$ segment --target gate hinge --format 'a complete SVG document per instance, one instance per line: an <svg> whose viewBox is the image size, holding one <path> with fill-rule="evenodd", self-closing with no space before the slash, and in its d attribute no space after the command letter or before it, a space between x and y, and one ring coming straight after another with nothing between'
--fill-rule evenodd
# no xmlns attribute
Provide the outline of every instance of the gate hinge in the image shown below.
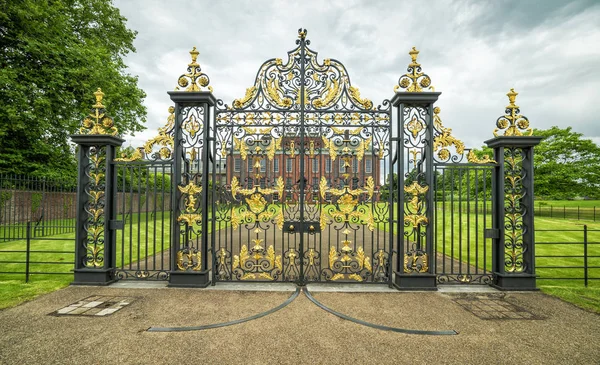
<svg viewBox="0 0 600 365"><path fill-rule="evenodd" d="M124 221L120 220L111 220L109 223L109 229L113 230L117 230L125 228L124 227Z"/></svg>
<svg viewBox="0 0 600 365"><path fill-rule="evenodd" d="M492 228L493 229L486 229L484 233L484 236L485 238L498 239L500 238L500 231L501 230Z"/></svg>

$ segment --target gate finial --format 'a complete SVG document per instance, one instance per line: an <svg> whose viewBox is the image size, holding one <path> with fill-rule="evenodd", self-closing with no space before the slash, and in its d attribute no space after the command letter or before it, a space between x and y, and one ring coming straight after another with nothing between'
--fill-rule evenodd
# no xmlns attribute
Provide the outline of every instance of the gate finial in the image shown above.
<svg viewBox="0 0 600 365"><path fill-rule="evenodd" d="M192 62L188 64L187 72L179 77L178 81L178 85L182 87L186 87L185 91L189 92L193 92L202 91L206 86L209 92L213 92L212 86L208 86L210 82L209 76L202 72L200 66L197 62L197 58L199 54L195 46L190 52ZM180 90L177 86L175 90Z"/></svg>
<svg viewBox="0 0 600 365"><path fill-rule="evenodd" d="M509 104L505 110L505 115L498 118L496 124L497 127L492 134L497 137L499 131L504 130L504 136L530 136L533 134L533 130L529 126L529 121L527 117L519 114L520 112L519 106L515 104L516 97L518 93L514 91L514 88L511 88L507 95L509 99Z"/></svg>
<svg viewBox="0 0 600 365"><path fill-rule="evenodd" d="M419 52L414 46L409 52L412 62L408 66L407 73L400 77L398 83L394 88L394 92L398 92L399 88L406 89L406 92L422 92L424 88L428 88L432 91L436 91L431 84L431 78L427 74L420 72L422 71L421 66L417 61Z"/></svg>
<svg viewBox="0 0 600 365"><path fill-rule="evenodd" d="M114 136L118 134L118 131L114 124L113 119L106 114L105 107L102 103L103 96L105 95L99 87L94 94L96 101L96 103L92 106L91 113L83 119L82 126L79 130L79 134L102 135L107 135L109 134Z"/></svg>

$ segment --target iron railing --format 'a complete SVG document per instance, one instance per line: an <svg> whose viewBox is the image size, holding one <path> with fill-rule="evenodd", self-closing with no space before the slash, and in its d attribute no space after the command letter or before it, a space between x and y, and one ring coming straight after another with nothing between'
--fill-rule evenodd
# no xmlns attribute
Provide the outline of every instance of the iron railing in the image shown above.
<svg viewBox="0 0 600 365"><path fill-rule="evenodd" d="M574 206L570 207L564 206L546 206L539 203L534 206L534 213L536 217L541 217L565 219L587 220L594 221L600 220L600 207L592 206L594 207L588 207Z"/></svg>
<svg viewBox="0 0 600 365"><path fill-rule="evenodd" d="M539 276L537 280L570 280L579 281L583 280L586 288L591 280L600 280L600 229L589 229L585 224L582 229L536 229L536 237L545 236L545 232L551 232L556 236L560 236L564 234L572 234L577 236L576 240L572 241L563 240L561 238L551 241L536 239L536 271Z"/></svg>
<svg viewBox="0 0 600 365"><path fill-rule="evenodd" d="M67 180L55 180L23 175L6 175L0 174L0 242L26 239L27 230L26 226L28 221L32 223L31 237L44 237L74 232L76 211L76 182Z"/></svg>
<svg viewBox="0 0 600 365"><path fill-rule="evenodd" d="M10 249L5 249L0 245L0 275L25 275L25 282L29 282L30 276L35 274L52 275L73 275L75 251L75 237L33 237L34 227L33 222L26 222L25 237L24 247L17 247ZM69 250L59 249L55 247L47 248L52 245L52 241L60 241L72 243ZM59 266L59 270L47 270L51 266ZM60 227L63 228L70 228L74 231L73 227Z"/></svg>

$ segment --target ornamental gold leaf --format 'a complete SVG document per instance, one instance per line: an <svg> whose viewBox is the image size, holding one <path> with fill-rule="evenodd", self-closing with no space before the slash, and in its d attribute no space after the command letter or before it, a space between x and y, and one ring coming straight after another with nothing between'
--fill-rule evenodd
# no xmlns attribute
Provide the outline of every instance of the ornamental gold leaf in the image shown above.
<svg viewBox="0 0 600 365"><path fill-rule="evenodd" d="M365 98L363 100L360 96L360 91L355 87L351 86L348 88L349 94L351 99L357 103L365 109L370 109L374 106L373 105L372 101Z"/></svg>

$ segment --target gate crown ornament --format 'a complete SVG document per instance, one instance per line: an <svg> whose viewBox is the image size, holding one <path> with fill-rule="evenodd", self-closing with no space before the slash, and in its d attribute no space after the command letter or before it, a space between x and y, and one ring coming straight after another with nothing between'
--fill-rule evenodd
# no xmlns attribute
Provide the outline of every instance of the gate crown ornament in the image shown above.
<svg viewBox="0 0 600 365"><path fill-rule="evenodd" d="M209 86L210 80L208 76L201 71L201 67L197 62L197 58L199 53L194 45L192 50L189 52L191 56L191 63L188 64L187 73L181 75L178 80L178 85L181 87L186 87L185 91L189 92L193 92L204 91L203 88L207 88L209 92L213 92L212 86ZM176 87L175 90L178 91L180 87Z"/></svg>
<svg viewBox="0 0 600 365"><path fill-rule="evenodd" d="M79 134L100 135L111 135L115 136L118 134L118 130L114 125L113 119L106 114L105 107L102 103L103 96L105 95L99 87L95 93L96 103L92 106L91 113L83 119L82 126L79 130Z"/></svg>
<svg viewBox="0 0 600 365"><path fill-rule="evenodd" d="M409 52L412 60L407 69L407 73L403 75L399 78L398 85L395 85L394 92L398 92L401 89L406 89L405 92L423 92L423 88L427 88L432 92L436 90L431 85L431 78L426 74L422 72L421 64L417 63L417 59L419 52L415 47L413 47Z"/></svg>
<svg viewBox="0 0 600 365"><path fill-rule="evenodd" d="M515 100L518 93L514 91L514 88L511 88L507 95L509 99L509 104L505 110L505 115L498 118L496 124L497 127L493 133L496 138L499 131L504 130L504 136L530 136L533 134L533 130L529 126L529 122L528 118L520 114L519 106L515 104Z"/></svg>

